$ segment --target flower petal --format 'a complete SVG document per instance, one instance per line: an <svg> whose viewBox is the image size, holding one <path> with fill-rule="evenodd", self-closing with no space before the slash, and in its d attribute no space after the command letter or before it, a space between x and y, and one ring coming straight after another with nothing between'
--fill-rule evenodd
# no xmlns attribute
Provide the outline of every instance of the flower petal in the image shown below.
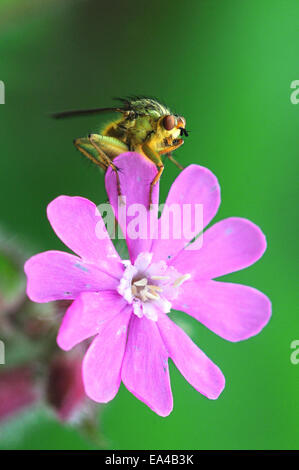
<svg viewBox="0 0 299 470"><path fill-rule="evenodd" d="M225 383L225 379L221 371L192 341L182 329L169 319L167 315L159 315L158 326L162 337L168 352L171 358L186 380L198 391L210 399L217 399L224 387Z"/></svg>
<svg viewBox="0 0 299 470"><path fill-rule="evenodd" d="M124 354L127 336L127 329L131 314L131 309L127 306L123 311L105 323L100 327L98 336L94 339L85 356L83 362L83 378L86 394L93 400L104 404L114 398L118 391L121 380L121 366Z"/></svg>
<svg viewBox="0 0 299 470"><path fill-rule="evenodd" d="M173 309L184 311L195 318L218 335L227 340L234 342L244 340L259 333L264 326L268 323L271 315L271 302L264 294L254 288L242 285L215 281L200 281L196 282L190 281L184 284L180 297L174 300L172 304Z"/></svg>
<svg viewBox="0 0 299 470"><path fill-rule="evenodd" d="M203 244L201 249L193 251L183 250L178 255L171 263L178 271L191 273L194 279L211 279L236 271L246 268L256 262L263 254L266 248L266 242L265 237L260 228L248 220L241 218L227 218L217 223L207 230L203 235Z"/></svg>
<svg viewBox="0 0 299 470"><path fill-rule="evenodd" d="M206 168L196 165L191 165L183 170L173 183L169 192L161 218L159 220L159 230L158 235L159 239L153 241L152 251L154 252L154 260L171 259L191 241L196 234L200 233L208 224L217 212L220 204L220 187L216 176ZM195 217L196 211L196 205L201 204L203 207L203 226L196 230L195 229L200 221L199 215ZM176 205L178 212L178 216L169 217L168 211L172 205ZM183 205L187 210L189 204L190 212L190 222L188 225L186 219L188 212L184 214ZM163 239L162 227L169 230L167 239ZM189 231L192 235L187 235Z"/></svg>
<svg viewBox="0 0 299 470"><path fill-rule="evenodd" d="M48 218L53 229L57 235L63 242L67 246L75 253L85 260L98 265L101 269L114 275L119 276L122 271L121 260L111 241L100 213L95 204L87 199L80 197L59 196L48 205L47 212Z"/></svg>
<svg viewBox="0 0 299 470"><path fill-rule="evenodd" d="M150 235L151 220L157 220L159 196L159 182L154 186L152 197L153 209L149 211L149 205L150 185L158 172L155 166L150 160L139 154L131 152L120 155L113 160L119 171L120 185L122 196L127 204L118 206L118 196L115 172L110 168L108 168L105 181L106 187L110 202L123 232L125 235L131 260L133 263L140 252L150 252L152 241ZM126 222L122 215L126 212Z"/></svg>
<svg viewBox="0 0 299 470"><path fill-rule="evenodd" d="M25 264L24 269L27 276L27 295L33 301L41 303L64 299L75 299L81 292L88 291L98 291L116 289L119 281L113 277L101 271L95 266L82 261L80 258L70 254L58 251L47 251L36 255L30 258Z"/></svg>
<svg viewBox="0 0 299 470"><path fill-rule="evenodd" d="M62 321L57 338L57 342L60 347L65 350L69 350L82 341L96 334L101 329L102 325L105 321L110 320L126 306L124 299L114 291L104 291L99 293L87 292L81 293L68 309Z"/></svg>
<svg viewBox="0 0 299 470"><path fill-rule="evenodd" d="M151 408L155 412L161 416L167 416L172 410L173 405L172 394L170 384L168 364L168 355L155 322L149 320L144 317L140 319L136 316L132 316L126 349L122 369L122 380L129 391Z"/></svg>
<svg viewBox="0 0 299 470"><path fill-rule="evenodd" d="M157 321L158 317L159 310L158 309L154 302L144 302L142 306L143 310L143 315L145 315L145 317L153 321Z"/></svg>

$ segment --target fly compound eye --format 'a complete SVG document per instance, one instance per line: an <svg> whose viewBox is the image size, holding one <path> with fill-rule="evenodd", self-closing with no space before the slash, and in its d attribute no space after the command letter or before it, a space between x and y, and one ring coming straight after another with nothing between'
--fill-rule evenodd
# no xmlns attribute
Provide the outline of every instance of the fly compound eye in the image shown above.
<svg viewBox="0 0 299 470"><path fill-rule="evenodd" d="M172 115L168 115L164 117L162 123L163 123L163 127L168 131L172 130L175 126L175 117Z"/></svg>

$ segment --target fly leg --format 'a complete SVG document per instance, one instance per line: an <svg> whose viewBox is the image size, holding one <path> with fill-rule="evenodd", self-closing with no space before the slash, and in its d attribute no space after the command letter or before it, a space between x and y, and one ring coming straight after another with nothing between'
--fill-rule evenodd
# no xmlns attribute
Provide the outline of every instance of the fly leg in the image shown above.
<svg viewBox="0 0 299 470"><path fill-rule="evenodd" d="M185 169L184 168L177 160L172 157L171 153L164 155L173 163L181 170Z"/></svg>
<svg viewBox="0 0 299 470"><path fill-rule="evenodd" d="M166 148L166 149L161 151L160 154L160 155L164 155L181 170L185 169L184 168L177 160L173 158L171 152L175 150L180 147L184 143L183 139L178 139L176 145L171 145L167 147Z"/></svg>
<svg viewBox="0 0 299 470"><path fill-rule="evenodd" d="M155 185L159 180L163 172L164 168L164 166L160 156L156 151L152 150L150 146L146 143L141 146L142 150L146 157L148 157L156 166L158 170L157 174L153 180L150 185L149 202L149 209L153 208L152 207L152 197L153 189Z"/></svg>

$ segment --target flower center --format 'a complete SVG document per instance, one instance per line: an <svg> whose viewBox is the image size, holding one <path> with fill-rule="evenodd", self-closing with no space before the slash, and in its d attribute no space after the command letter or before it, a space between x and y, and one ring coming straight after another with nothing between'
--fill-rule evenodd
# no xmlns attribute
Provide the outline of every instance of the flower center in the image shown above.
<svg viewBox="0 0 299 470"><path fill-rule="evenodd" d="M117 290L124 298L127 302L133 306L133 312L139 317L145 316L152 320L157 321L159 313L169 313L171 308L171 301L175 299L180 293L180 286L192 276L188 274L181 275L174 267L167 265L165 261L151 264L152 257L152 253L140 253L135 261L134 265L129 261L122 261L126 268Z"/></svg>
<svg viewBox="0 0 299 470"><path fill-rule="evenodd" d="M139 298L141 301L145 302L151 300L156 300L160 299L160 297L159 293L163 291L162 287L159 286L154 284L148 284L148 279L144 277L143 278L138 280L132 281L132 285L131 288L132 294L135 298Z"/></svg>

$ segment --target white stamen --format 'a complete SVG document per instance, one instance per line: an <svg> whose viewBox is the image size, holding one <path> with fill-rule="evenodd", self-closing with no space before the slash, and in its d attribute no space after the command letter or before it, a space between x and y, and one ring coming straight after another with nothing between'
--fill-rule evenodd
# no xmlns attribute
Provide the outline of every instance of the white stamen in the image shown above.
<svg viewBox="0 0 299 470"><path fill-rule="evenodd" d="M143 278L139 280L134 282L134 285L137 286L146 286L148 281L147 280L146 278Z"/></svg>
<svg viewBox="0 0 299 470"><path fill-rule="evenodd" d="M159 292L161 292L164 290L160 287L155 285L148 285L148 287L151 291L152 290Z"/></svg>
<svg viewBox="0 0 299 470"><path fill-rule="evenodd" d="M182 276L181 276L177 279L174 281L173 285L174 287L178 287L182 285L185 281L191 278L191 274L186 274Z"/></svg>
<svg viewBox="0 0 299 470"><path fill-rule="evenodd" d="M138 292L137 287L134 285L133 284L131 288L133 296L136 296Z"/></svg>
<svg viewBox="0 0 299 470"><path fill-rule="evenodd" d="M152 292L148 291L146 293L147 298L154 300L157 300L161 297L157 294L151 293Z"/></svg>
<svg viewBox="0 0 299 470"><path fill-rule="evenodd" d="M171 278L168 276L161 276L157 275L153 275L152 274L151 279L156 280L168 280Z"/></svg>
<svg viewBox="0 0 299 470"><path fill-rule="evenodd" d="M147 290L146 288L142 290L139 292L139 296L144 303L145 302L147 301ZM138 295L136 295L137 296L138 298Z"/></svg>

